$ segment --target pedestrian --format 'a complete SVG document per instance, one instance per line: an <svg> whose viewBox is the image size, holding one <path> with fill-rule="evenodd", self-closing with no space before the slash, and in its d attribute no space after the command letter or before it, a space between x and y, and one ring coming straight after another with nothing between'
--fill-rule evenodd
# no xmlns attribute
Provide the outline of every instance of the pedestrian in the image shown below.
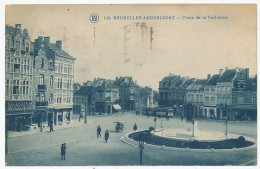
<svg viewBox="0 0 260 169"><path fill-rule="evenodd" d="M64 146L64 144L62 144L61 147L61 160L65 159L64 158L65 151Z"/></svg>
<svg viewBox="0 0 260 169"><path fill-rule="evenodd" d="M183 117L184 118L182 114L181 119L181 121L183 121Z"/></svg>
<svg viewBox="0 0 260 169"><path fill-rule="evenodd" d="M106 130L105 135L105 142L107 143L109 137L109 133L108 130Z"/></svg>
<svg viewBox="0 0 260 169"><path fill-rule="evenodd" d="M169 121L169 114L167 110L166 113L166 121Z"/></svg>
<svg viewBox="0 0 260 169"><path fill-rule="evenodd" d="M101 137L101 128L102 127L98 126L97 131L97 138L100 137Z"/></svg>
<svg viewBox="0 0 260 169"><path fill-rule="evenodd" d="M138 115L138 110L136 110L136 115Z"/></svg>
<svg viewBox="0 0 260 169"><path fill-rule="evenodd" d="M137 129L137 124L135 122L133 129L135 132Z"/></svg>
<svg viewBox="0 0 260 169"><path fill-rule="evenodd" d="M53 128L53 120L50 125L50 132L54 131Z"/></svg>

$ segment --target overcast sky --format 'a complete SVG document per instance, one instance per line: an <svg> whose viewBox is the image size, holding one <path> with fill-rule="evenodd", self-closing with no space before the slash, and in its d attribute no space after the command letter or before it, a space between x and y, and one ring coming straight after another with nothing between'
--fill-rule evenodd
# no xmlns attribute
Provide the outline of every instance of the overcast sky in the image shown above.
<svg viewBox="0 0 260 169"><path fill-rule="evenodd" d="M75 63L75 81L80 83L91 80L95 77L108 78L113 79L118 76L132 76L141 85L146 85L158 90L158 83L162 78L170 73L191 77L206 78L208 74L214 74L218 73L220 68L230 68L239 67L250 68L250 76L255 75L257 70L256 63L256 5L165 5L138 5L120 5L105 5L101 6L95 5L18 5L14 6L7 6L6 11L6 24L14 26L17 23L22 24L22 28L27 28L31 38L33 40L39 36L50 36L53 43L57 40L63 40L63 49L77 59ZM149 28L153 27L154 32L153 37L153 49L146 53L139 50L142 49L139 44L131 40L131 45L133 49L136 45L136 50L128 52L130 62L125 62L124 57L124 25L133 25L137 22L145 22ZM209 20L211 19L187 20L178 19L172 20L116 20L104 21L103 16L148 16L160 15L175 16L227 16L228 19ZM100 18L99 22L94 24L89 21L89 16L93 13L98 14ZM94 36L94 26L95 28L95 39Z"/></svg>

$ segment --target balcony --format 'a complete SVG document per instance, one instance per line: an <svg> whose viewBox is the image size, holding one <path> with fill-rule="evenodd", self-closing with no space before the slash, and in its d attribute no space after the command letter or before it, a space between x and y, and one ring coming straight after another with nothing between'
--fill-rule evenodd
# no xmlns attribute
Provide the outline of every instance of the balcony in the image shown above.
<svg viewBox="0 0 260 169"><path fill-rule="evenodd" d="M41 91L45 91L46 89L46 85L38 85L38 90Z"/></svg>
<svg viewBox="0 0 260 169"><path fill-rule="evenodd" d="M42 102L36 102L36 107L47 107L48 106L48 102L46 101Z"/></svg>

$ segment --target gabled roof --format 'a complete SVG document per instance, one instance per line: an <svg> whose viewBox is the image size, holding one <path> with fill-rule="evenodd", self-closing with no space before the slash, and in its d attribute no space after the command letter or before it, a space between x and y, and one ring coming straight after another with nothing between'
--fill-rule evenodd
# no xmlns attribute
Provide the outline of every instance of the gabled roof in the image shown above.
<svg viewBox="0 0 260 169"><path fill-rule="evenodd" d="M229 69L227 70L221 75L217 81L218 82L232 82L232 81L236 74L236 70L234 69Z"/></svg>
<svg viewBox="0 0 260 169"><path fill-rule="evenodd" d="M86 95L90 93L92 91L93 87L91 86L81 86L80 89L75 92L74 91L74 95Z"/></svg>
<svg viewBox="0 0 260 169"><path fill-rule="evenodd" d="M218 74L216 74L212 76L205 84L206 85L216 85L219 77L221 76Z"/></svg>
<svg viewBox="0 0 260 169"><path fill-rule="evenodd" d="M97 79L95 83L94 81L94 88L100 89L104 90L102 89L112 89L119 88L115 85L114 84L112 80L102 79L98 79L98 81Z"/></svg>
<svg viewBox="0 0 260 169"><path fill-rule="evenodd" d="M137 84L133 81L132 77L121 77L117 79L114 81L114 84L117 86L123 87L121 86L137 86Z"/></svg>
<svg viewBox="0 0 260 169"><path fill-rule="evenodd" d="M166 82L170 82L174 79L178 77L179 76L174 75L170 75L165 77L160 81Z"/></svg>
<svg viewBox="0 0 260 169"><path fill-rule="evenodd" d="M186 80L185 81L181 86L181 87L186 89L187 88L193 83L194 79L190 78L189 78Z"/></svg>
<svg viewBox="0 0 260 169"><path fill-rule="evenodd" d="M74 60L76 59L63 50L58 48L55 44L51 43L50 42L49 48L52 50L58 55L65 58Z"/></svg>
<svg viewBox="0 0 260 169"><path fill-rule="evenodd" d="M195 83L193 83L186 89L191 90L200 90L204 88L204 84L205 84L207 80L205 79L198 79L193 82Z"/></svg>

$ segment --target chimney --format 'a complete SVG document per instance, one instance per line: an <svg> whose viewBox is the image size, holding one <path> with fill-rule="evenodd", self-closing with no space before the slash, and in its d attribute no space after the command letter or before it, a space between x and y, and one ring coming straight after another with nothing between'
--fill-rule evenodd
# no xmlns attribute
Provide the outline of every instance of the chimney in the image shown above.
<svg viewBox="0 0 260 169"><path fill-rule="evenodd" d="M39 49L40 47L41 49L41 46L43 42L43 37L42 36L38 36L38 41L37 39L38 43L37 45Z"/></svg>
<svg viewBox="0 0 260 169"><path fill-rule="evenodd" d="M236 72L239 72L240 71L239 67L234 68L236 69Z"/></svg>
<svg viewBox="0 0 260 169"><path fill-rule="evenodd" d="M220 75L224 74L223 73L223 69L220 69L219 72Z"/></svg>
<svg viewBox="0 0 260 169"><path fill-rule="evenodd" d="M207 76L207 80L209 80L211 78L211 74L208 74Z"/></svg>
<svg viewBox="0 0 260 169"><path fill-rule="evenodd" d="M57 48L61 50L62 48L62 41L60 40L55 42L57 43L56 44Z"/></svg>
<svg viewBox="0 0 260 169"><path fill-rule="evenodd" d="M249 78L249 68L245 68L246 76L246 78Z"/></svg>
<svg viewBox="0 0 260 169"><path fill-rule="evenodd" d="M15 24L15 29L20 30L21 30L21 24Z"/></svg>
<svg viewBox="0 0 260 169"><path fill-rule="evenodd" d="M49 46L50 42L50 37L48 36L49 37L44 37L44 42L46 46Z"/></svg>

